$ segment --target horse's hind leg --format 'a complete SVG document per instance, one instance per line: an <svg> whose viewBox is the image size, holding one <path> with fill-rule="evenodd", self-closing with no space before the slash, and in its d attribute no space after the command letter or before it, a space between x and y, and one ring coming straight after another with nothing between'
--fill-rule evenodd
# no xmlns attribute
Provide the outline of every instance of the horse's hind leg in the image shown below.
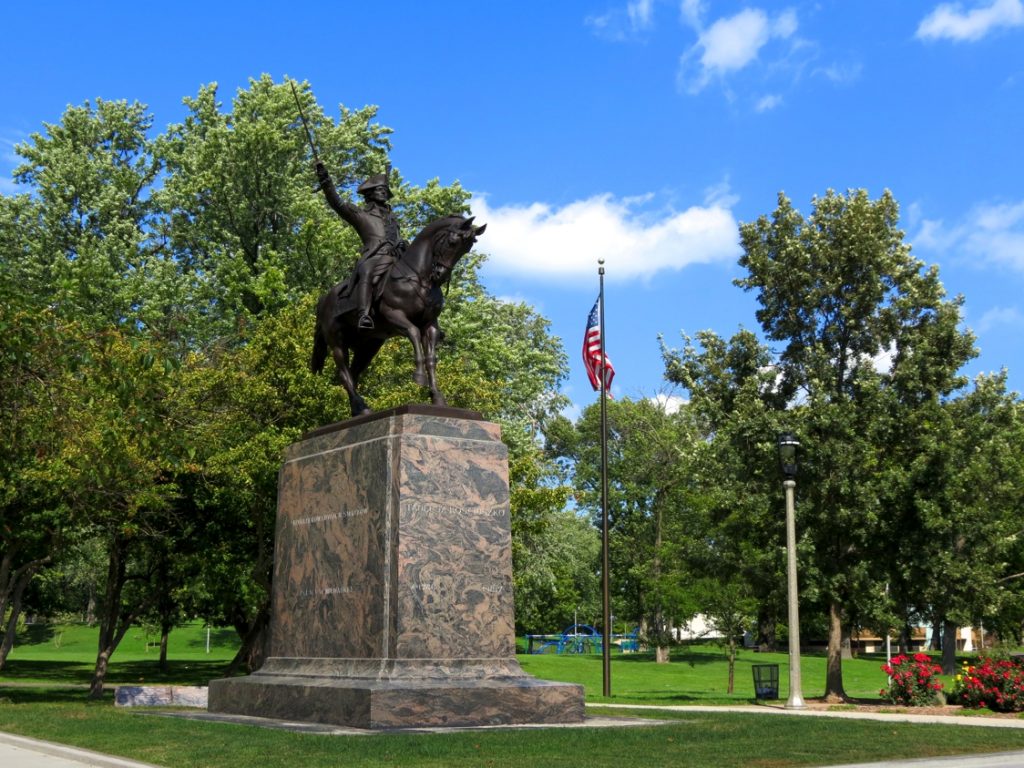
<svg viewBox="0 0 1024 768"><path fill-rule="evenodd" d="M358 416L371 412L366 403L357 392L355 380L349 367L347 351L343 348L338 346L331 346L331 352L336 365L336 382L345 389L349 399L352 416Z"/></svg>
<svg viewBox="0 0 1024 768"><path fill-rule="evenodd" d="M384 339L367 338L358 346L353 349L353 357L349 367L350 374L352 379L353 387L358 390L359 381L362 374L379 351L384 342Z"/></svg>

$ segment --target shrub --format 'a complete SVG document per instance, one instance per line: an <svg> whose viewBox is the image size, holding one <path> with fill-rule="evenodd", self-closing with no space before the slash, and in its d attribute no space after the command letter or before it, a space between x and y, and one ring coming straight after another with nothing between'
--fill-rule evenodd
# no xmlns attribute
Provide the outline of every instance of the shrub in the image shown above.
<svg viewBox="0 0 1024 768"><path fill-rule="evenodd" d="M901 654L892 658L889 663L882 665L882 669L890 678L888 689L880 689L880 695L889 699L892 703L907 706L930 706L941 702L940 693L943 687L941 681L934 678L941 673L941 667L935 663L925 653L916 653L912 657Z"/></svg>
<svg viewBox="0 0 1024 768"><path fill-rule="evenodd" d="M1024 711L1024 669L1020 664L1008 659L994 659L985 657L981 659L974 665L964 662L961 673L956 676L953 693L954 700L966 708L981 708L986 707L992 710L1005 712Z"/></svg>

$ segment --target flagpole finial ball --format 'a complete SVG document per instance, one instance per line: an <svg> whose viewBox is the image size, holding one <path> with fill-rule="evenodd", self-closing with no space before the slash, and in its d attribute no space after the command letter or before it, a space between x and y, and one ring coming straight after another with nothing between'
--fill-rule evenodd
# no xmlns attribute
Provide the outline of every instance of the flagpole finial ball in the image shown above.
<svg viewBox="0 0 1024 768"><path fill-rule="evenodd" d="M604 265L605 261L603 258L599 258L598 260L598 264L600 265Z"/></svg>

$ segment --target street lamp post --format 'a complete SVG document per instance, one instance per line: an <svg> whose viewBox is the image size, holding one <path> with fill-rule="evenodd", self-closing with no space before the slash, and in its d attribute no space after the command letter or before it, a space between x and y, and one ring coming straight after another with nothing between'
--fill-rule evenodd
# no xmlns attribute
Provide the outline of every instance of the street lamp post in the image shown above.
<svg viewBox="0 0 1024 768"><path fill-rule="evenodd" d="M792 433L783 433L778 436L778 451L785 492L786 514L788 601L789 647L789 695L785 708L790 709L804 709L805 705L802 693L800 658L799 622L795 514L795 479L798 467L798 459L797 455L800 444Z"/></svg>

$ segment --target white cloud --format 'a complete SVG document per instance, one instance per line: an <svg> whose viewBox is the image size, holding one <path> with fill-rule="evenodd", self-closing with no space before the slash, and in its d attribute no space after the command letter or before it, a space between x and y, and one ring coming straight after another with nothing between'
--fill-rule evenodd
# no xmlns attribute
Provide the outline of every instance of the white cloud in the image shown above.
<svg viewBox="0 0 1024 768"><path fill-rule="evenodd" d="M637 0L627 4L627 14L629 18L631 26L634 30L642 30L650 27L653 21L653 0Z"/></svg>
<svg viewBox="0 0 1024 768"><path fill-rule="evenodd" d="M676 395L672 395L661 393L649 399L660 406L667 415L676 414L681 408L689 403L689 399Z"/></svg>
<svg viewBox="0 0 1024 768"><path fill-rule="evenodd" d="M704 3L700 0L682 0L680 7L680 12L683 22L694 29L699 33L703 32L702 20L704 9Z"/></svg>
<svg viewBox="0 0 1024 768"><path fill-rule="evenodd" d="M759 99L755 106L755 111L761 113L772 110L781 104L783 100L781 96L777 94L768 94Z"/></svg>
<svg viewBox="0 0 1024 768"><path fill-rule="evenodd" d="M996 29L1002 27L1024 26L1024 3L1020 0L994 0L988 4L965 11L960 3L942 3L920 22L916 34L918 38L926 40L948 39L956 41L977 41Z"/></svg>
<svg viewBox="0 0 1024 768"><path fill-rule="evenodd" d="M896 345L893 341L888 348L881 350L871 359L872 365L877 372L884 375L891 372L896 355Z"/></svg>
<svg viewBox="0 0 1024 768"><path fill-rule="evenodd" d="M763 48L774 39L786 40L796 33L798 22L796 14L791 8L772 18L760 9L748 8L733 16L719 19L705 29L700 27L699 6L694 8L693 4L684 4L683 11L684 18L699 31L698 41L680 59L678 82L681 88L692 94L700 92L714 79L722 79L745 68L755 61Z"/></svg>
<svg viewBox="0 0 1024 768"><path fill-rule="evenodd" d="M636 38L641 33L652 28L654 20L654 0L629 0L623 8L611 9L603 14L587 16L583 21L600 37L614 41L622 41Z"/></svg>
<svg viewBox="0 0 1024 768"><path fill-rule="evenodd" d="M857 62L843 64L839 63L834 63L826 67L821 67L814 70L813 74L823 76L834 83L843 85L852 83L859 79L863 68L861 63Z"/></svg>
<svg viewBox="0 0 1024 768"><path fill-rule="evenodd" d="M984 334L996 327L1003 326L1018 328L1024 326L1024 315L1017 307L993 307L984 313L973 329L978 333Z"/></svg>
<svg viewBox="0 0 1024 768"><path fill-rule="evenodd" d="M1024 201L1013 203L985 204L976 206L961 222L949 226L940 220L923 220L919 231L912 241L917 247L959 253L977 262L996 263L1024 272Z"/></svg>
<svg viewBox="0 0 1024 768"><path fill-rule="evenodd" d="M606 194L556 207L540 202L527 205L490 207L486 195L473 195L472 207L478 221L487 223L486 241L481 243L481 250L489 254L489 267L516 274L527 272L560 277L591 275L598 259L605 259L609 278L648 278L661 270L678 270L692 264L734 260L739 255L738 224L730 208L736 199L718 188L708 193L714 201L679 212L649 213L639 209L646 198L622 199Z"/></svg>

